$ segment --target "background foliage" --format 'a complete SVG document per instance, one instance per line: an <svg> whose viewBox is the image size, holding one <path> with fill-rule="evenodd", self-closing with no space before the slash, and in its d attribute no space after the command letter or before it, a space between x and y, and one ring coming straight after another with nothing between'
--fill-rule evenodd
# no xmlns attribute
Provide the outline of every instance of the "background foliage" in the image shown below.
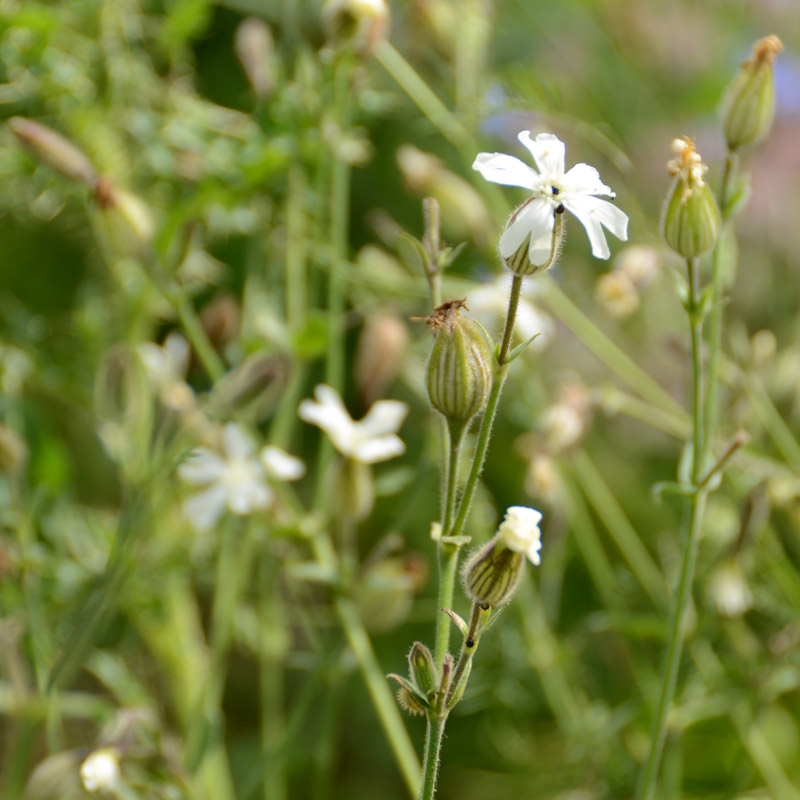
<svg viewBox="0 0 800 800"><path fill-rule="evenodd" d="M720 442L744 428L753 439L711 501L701 546L692 620L664 764L663 798L800 798L800 539L800 414L797 280L800 134L800 8L790 0L764 2L431 0L393 4L388 44L376 33L371 49L349 39L356 21L310 0L76 0L66 3L0 1L0 118L23 116L47 124L75 142L104 176L143 199L156 224L151 258L98 233L103 224L88 191L37 161L0 127L0 371L3 479L0 483L0 786L6 798L80 795L77 768L85 754L105 741L121 744L127 797L404 797L406 792L332 608L327 576L309 573L309 532L331 508L322 484L318 432L296 420L296 406L326 374L326 353L344 337L346 399L356 418L380 395L409 402L405 457L375 469L377 503L358 531L357 598L383 672L400 671L411 641L430 639L436 609L429 525L438 512L437 428L421 391L429 334L409 319L430 311L419 263L397 232L422 233L421 198L438 198L445 241L467 243L445 278L445 297L461 297L502 275L493 249L506 214L522 196L487 184L469 167L479 149L518 153L517 130L553 131L567 142L568 161L595 164L631 218L630 242L607 264L590 259L582 230L574 222L558 269L528 283L545 334L511 372L470 533L483 541L507 505L532 504L545 512L543 561L478 656L467 696L448 725L440 797L615 798L629 796L644 754L665 628L667 592L678 564L680 504L651 494L653 483L673 480L686 430L687 344L677 293L678 265L659 243L658 228L670 139L691 134L717 182L724 149L716 110L725 87L755 38L775 31L788 47L776 65L778 107L771 139L746 157L753 191L739 228L739 273L729 279ZM224 538L243 535L233 517L211 533L194 533L181 515L174 463L199 434L157 402L132 353L184 327L194 308L229 378L213 381L195 353L187 377L205 414L216 420L238 419L307 461L309 474L296 491L308 513L253 523L224 637L212 608ZM192 697L204 680L220 681L218 706L196 719ZM341 280L344 310L330 309L330 280ZM378 375L367 359L374 352L397 369ZM423 726L412 718L410 736L420 743ZM638 265L648 279L622 281ZM725 603L737 580L739 607Z"/></svg>

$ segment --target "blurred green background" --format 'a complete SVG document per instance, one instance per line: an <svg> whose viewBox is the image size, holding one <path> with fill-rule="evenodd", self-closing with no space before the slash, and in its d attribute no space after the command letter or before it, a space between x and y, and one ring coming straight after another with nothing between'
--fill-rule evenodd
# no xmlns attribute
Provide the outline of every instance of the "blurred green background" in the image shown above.
<svg viewBox="0 0 800 800"><path fill-rule="evenodd" d="M691 135L718 185L725 151L717 111L725 88L757 38L776 32L787 46L776 64L777 109L770 139L742 157L753 191L738 228L739 269L728 280L720 444L741 428L753 439L710 502L700 553L695 598L664 764L662 798L800 798L800 413L796 259L800 200L800 5L792 0L691 3L677 0L412 0L392 3L388 28L369 3L297 1L0 0L0 123L21 115L69 138L112 183L142 201L155 227L147 247L112 232L90 190L38 161L0 124L0 516L0 793L9 798L81 796L77 767L90 750L109 741L121 746L125 797L401 798L408 795L331 606L331 587L298 569L309 562L308 520L321 520L316 431L296 420L296 405L323 378L332 330L345 337L345 400L356 418L381 396L409 402L405 456L375 469L376 508L359 526L357 598L383 672L401 672L412 641L432 641L436 585L430 523L438 514L437 426L421 386L430 334L410 317L430 313L420 265L399 232L422 236L422 198L439 200L444 240L466 245L445 277L445 297L463 297L503 277L494 248L506 215L525 194L487 184L469 167L478 150L525 156L517 131L552 131L567 143L567 163L595 164L631 220L629 243L613 242L609 264L591 259L584 232L572 219L559 267L527 284L543 335L511 372L469 533L484 541L508 505L533 505L545 513L543 558L479 653L468 691L446 728L439 797L629 798L645 751L666 625L666 599L679 565L680 501L651 493L653 483L674 480L687 428L688 338L677 292L682 266L661 247L658 230L671 139ZM205 414L218 421L238 419L307 462L310 475L296 488L304 513L256 525L253 556L236 601L224 672L208 653L219 542L237 527L233 517L212 533L196 534L182 520L173 463L198 437L148 395L130 354L184 326L178 296L193 308L226 371L247 383L244 365L262 365L255 411L193 356L186 376ZM221 702L208 719L201 744L181 693L207 673L222 675ZM332 270L342 278L344 310L331 323L328 288ZM411 718L409 731L420 752L424 725ZM495 335L501 320L487 308L484 319Z"/></svg>

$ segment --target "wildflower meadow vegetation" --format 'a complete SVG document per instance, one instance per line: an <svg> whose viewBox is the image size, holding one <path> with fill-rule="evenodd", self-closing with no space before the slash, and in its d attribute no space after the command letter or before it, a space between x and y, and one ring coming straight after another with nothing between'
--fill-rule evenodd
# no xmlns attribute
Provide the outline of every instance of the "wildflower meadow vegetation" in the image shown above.
<svg viewBox="0 0 800 800"><path fill-rule="evenodd" d="M695 3L681 0L0 0L0 796L5 800L287 800L291 799L800 800L800 294L796 255L800 250L800 5L790 0Z"/></svg>

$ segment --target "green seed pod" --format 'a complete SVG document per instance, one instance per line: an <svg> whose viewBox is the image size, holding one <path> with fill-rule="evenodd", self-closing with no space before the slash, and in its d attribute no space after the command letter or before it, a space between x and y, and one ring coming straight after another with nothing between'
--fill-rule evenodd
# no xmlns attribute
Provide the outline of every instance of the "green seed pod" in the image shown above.
<svg viewBox="0 0 800 800"><path fill-rule="evenodd" d="M474 321L459 315L460 309L466 305L464 300L446 302L437 308L426 321L435 329L436 339L427 367L427 390L431 405L451 422L462 423L466 422L482 409L489 395L492 379L492 356L484 335Z"/></svg>
<svg viewBox="0 0 800 800"><path fill-rule="evenodd" d="M750 58L742 64L740 70L729 87L723 102L723 127L728 148L733 152L740 147L758 142L766 136L770 129L774 113L775 95L773 63L777 55L784 47L778 36L771 35L756 41Z"/></svg>
<svg viewBox="0 0 800 800"><path fill-rule="evenodd" d="M419 642L414 642L409 655L410 674L418 689L429 698L438 688L438 681L437 672L431 652L425 645Z"/></svg>
<svg viewBox="0 0 800 800"><path fill-rule="evenodd" d="M463 573L465 591L474 602L493 607L505 605L511 598L518 585L523 570L524 554L510 549L500 535L496 536L481 548L466 562Z"/></svg>
<svg viewBox="0 0 800 800"><path fill-rule="evenodd" d="M706 167L689 139L676 139L672 146L677 157L668 163L668 169L675 177L667 196L662 221L662 230L665 241L677 253L685 258L696 258L712 248L716 240L720 224L720 215L712 193L704 178Z"/></svg>

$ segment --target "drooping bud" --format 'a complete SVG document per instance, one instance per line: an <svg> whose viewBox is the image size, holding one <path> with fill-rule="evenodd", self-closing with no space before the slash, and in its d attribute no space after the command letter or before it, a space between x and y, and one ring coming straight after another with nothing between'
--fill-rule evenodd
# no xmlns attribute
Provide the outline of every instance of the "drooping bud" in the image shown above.
<svg viewBox="0 0 800 800"><path fill-rule="evenodd" d="M438 688L437 670L430 649L420 642L415 642L409 654L410 675L416 685L423 694L430 697Z"/></svg>
<svg viewBox="0 0 800 800"><path fill-rule="evenodd" d="M155 224L149 209L141 198L116 186L109 178L101 177L97 182L95 191L96 211L95 218L99 233L112 254L120 258L135 256L143 256L149 248L155 232Z"/></svg>
<svg viewBox="0 0 800 800"><path fill-rule="evenodd" d="M672 149L675 156L667 165L668 172L675 178L667 196L662 222L662 231L667 244L677 253L685 258L694 258L703 254L714 245L720 225L720 215L712 193L705 179L707 169L690 138L673 140Z"/></svg>
<svg viewBox="0 0 800 800"><path fill-rule="evenodd" d="M463 571L465 590L473 601L485 606L498 607L507 603L511 598L519 582L526 556L535 566L540 563L539 551L541 547L539 523L542 515L536 510L519 506L514 506L507 509L504 519L493 539L478 550L466 563Z"/></svg>
<svg viewBox="0 0 800 800"><path fill-rule="evenodd" d="M750 58L742 64L740 69L727 91L723 104L723 127L728 147L732 152L740 147L758 142L766 136L772 124L775 102L775 93L773 65L778 53L783 49L783 44L777 36L771 35L757 41L754 45Z"/></svg>
<svg viewBox="0 0 800 800"><path fill-rule="evenodd" d="M490 392L492 379L492 355L483 333L473 320L460 316L460 309L466 307L465 300L456 300L447 302L436 308L426 321L434 329L436 338L427 368L426 384L430 403L450 422L465 423L483 408Z"/></svg>
<svg viewBox="0 0 800 800"><path fill-rule="evenodd" d="M88 157L68 139L50 128L23 117L13 117L6 124L20 143L35 157L66 177L92 187L97 182L97 175L93 166Z"/></svg>

